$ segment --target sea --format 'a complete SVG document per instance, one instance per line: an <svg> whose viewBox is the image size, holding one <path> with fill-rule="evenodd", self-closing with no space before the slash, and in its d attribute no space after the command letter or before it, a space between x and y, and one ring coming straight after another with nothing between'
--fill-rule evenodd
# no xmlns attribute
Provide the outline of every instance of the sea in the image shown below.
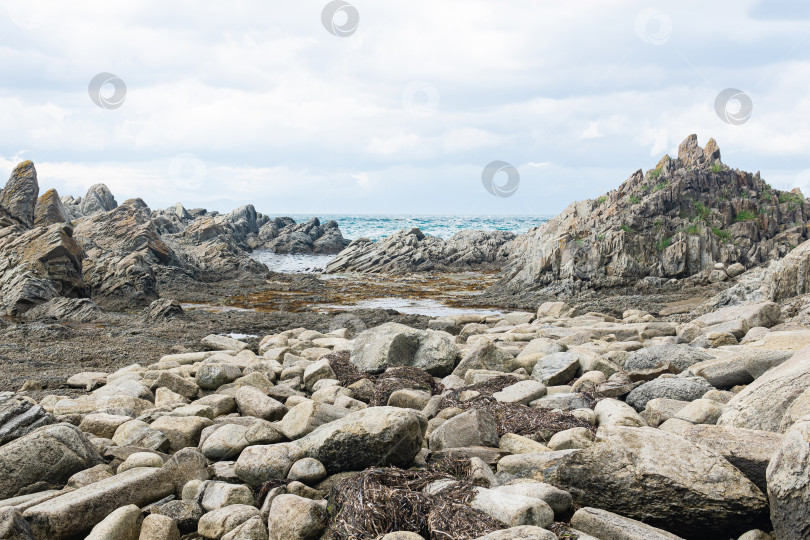
<svg viewBox="0 0 810 540"><path fill-rule="evenodd" d="M549 220L551 216L448 215L364 215L329 214L316 216L308 215L289 215L298 223L304 222L312 217L318 217L322 224L332 219L337 222L344 238L352 240L363 237L376 241L383 239L402 229L419 228L424 234L447 238L463 230L501 230L520 234ZM334 256L330 255L302 255L276 254L268 250L258 250L253 253L253 258L265 264L276 272L291 273L320 273Z"/></svg>

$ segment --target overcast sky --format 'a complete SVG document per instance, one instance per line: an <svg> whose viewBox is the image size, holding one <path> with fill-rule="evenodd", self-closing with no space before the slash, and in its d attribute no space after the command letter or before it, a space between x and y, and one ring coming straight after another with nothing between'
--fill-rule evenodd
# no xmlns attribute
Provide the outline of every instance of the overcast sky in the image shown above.
<svg viewBox="0 0 810 540"><path fill-rule="evenodd" d="M541 0L354 0L330 17L326 0L162 1L1 0L0 5L0 169L5 177L18 160L34 160L42 190L55 186L61 194L82 195L91 184L104 181L120 201L140 195L154 209L175 203L224 211L249 202L268 215L348 213L453 214L556 214L573 200L594 197L616 186L638 168L650 168L691 132L703 143L715 136L727 165L761 173L777 188L810 187L810 1L738 0L650 2L615 0L561 2ZM482 170L496 159L514 165L521 177L511 197L494 196L482 186ZM731 87L745 94L731 101L721 117L715 107L716 96ZM91 97L90 82L99 72L116 76ZM748 97L753 107L746 122L732 120L749 112L737 110ZM495 176L497 186L507 181L504 173Z"/></svg>

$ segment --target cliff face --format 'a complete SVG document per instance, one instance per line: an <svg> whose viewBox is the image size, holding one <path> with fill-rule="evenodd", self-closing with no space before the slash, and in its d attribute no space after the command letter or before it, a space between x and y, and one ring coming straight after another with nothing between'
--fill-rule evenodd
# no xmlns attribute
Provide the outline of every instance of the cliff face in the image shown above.
<svg viewBox="0 0 810 540"><path fill-rule="evenodd" d="M703 149L692 134L680 145L677 159L665 156L653 170L636 172L616 189L596 199L575 202L555 218L517 238L509 246L510 256L504 279L496 288L505 292L543 289L553 284L554 289L627 285L649 276L660 278L683 278L710 271L717 262L727 266L738 262L746 268L782 257L809 236L805 223L810 213L810 204L799 191L785 192L773 189L756 174L731 169L721 162L720 150L712 138ZM724 273L715 279L725 279Z"/></svg>

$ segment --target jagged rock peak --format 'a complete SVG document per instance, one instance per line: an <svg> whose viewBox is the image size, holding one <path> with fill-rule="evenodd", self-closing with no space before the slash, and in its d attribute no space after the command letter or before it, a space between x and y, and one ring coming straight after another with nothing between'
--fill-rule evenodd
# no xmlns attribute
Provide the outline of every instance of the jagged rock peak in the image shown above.
<svg viewBox="0 0 810 540"><path fill-rule="evenodd" d="M50 189L44 193L37 199L35 208L34 221L34 226L48 226L57 223L70 222L70 215L61 200L58 193L55 189Z"/></svg>
<svg viewBox="0 0 810 540"><path fill-rule="evenodd" d="M720 161L720 150L715 140L711 137L704 148L701 148L698 143L697 134L691 134L679 145L678 156L682 166L688 168L696 168L704 166L709 166Z"/></svg>
<svg viewBox="0 0 810 540"><path fill-rule="evenodd" d="M113 195L109 189L105 184L101 183L90 187L84 198L82 198L80 205L81 214L87 216L109 211L115 209L118 205Z"/></svg>
<svg viewBox="0 0 810 540"><path fill-rule="evenodd" d="M36 170L31 160L18 164L12 172L7 184L0 194L0 205L14 217L28 227L34 227L34 211L39 191Z"/></svg>

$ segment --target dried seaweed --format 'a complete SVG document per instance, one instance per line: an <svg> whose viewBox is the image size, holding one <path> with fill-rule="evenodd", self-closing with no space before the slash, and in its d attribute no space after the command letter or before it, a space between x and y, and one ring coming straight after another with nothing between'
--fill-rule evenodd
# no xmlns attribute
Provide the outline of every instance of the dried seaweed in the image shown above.
<svg viewBox="0 0 810 540"><path fill-rule="evenodd" d="M554 434L571 428L584 427L593 431L594 427L586 421L578 418L567 412L531 407L514 403L503 403L486 394L464 401L459 399L460 391L455 391L443 398L442 408L455 407L466 410L473 409L485 409L495 418L499 436L509 433L517 434L541 442L547 442Z"/></svg>
<svg viewBox="0 0 810 540"><path fill-rule="evenodd" d="M580 536L572 530L567 524L560 522L553 522L547 529L552 532L561 540L577 540Z"/></svg>
<svg viewBox="0 0 810 540"><path fill-rule="evenodd" d="M334 537L347 540L372 540L390 532L403 531L415 532L430 540L470 540L496 530L506 528L504 524L467 505L475 495L474 486L467 482L456 482L436 493L424 493L424 488L432 482L449 478L445 473L435 470L406 470L395 468L372 468L336 484L330 492L328 508L330 519L330 531Z"/></svg>
<svg viewBox="0 0 810 540"><path fill-rule="evenodd" d="M329 362L330 366L335 373L342 386L346 387L362 379L367 379L374 380L372 376L361 372L351 363L349 351L336 351L323 357Z"/></svg>
<svg viewBox="0 0 810 540"><path fill-rule="evenodd" d="M374 396L370 404L372 406L386 405L391 394L400 389L409 389L422 390L428 392L432 395L439 393L443 390L442 386L434 381L433 377L424 371L418 368L407 366L397 366L389 368L384 372L376 377L376 388Z"/></svg>

